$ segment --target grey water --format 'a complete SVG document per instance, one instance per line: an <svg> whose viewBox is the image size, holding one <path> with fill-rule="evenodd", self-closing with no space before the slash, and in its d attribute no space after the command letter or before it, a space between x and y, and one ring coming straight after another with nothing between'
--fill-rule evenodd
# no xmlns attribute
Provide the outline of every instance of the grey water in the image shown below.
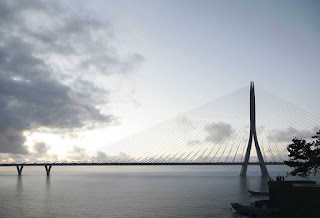
<svg viewBox="0 0 320 218"><path fill-rule="evenodd" d="M15 172L0 172L0 217L7 217L243 217L231 210L230 202L238 202L245 203L262 198L252 197L247 193L246 189L267 191L267 178L262 178L258 172L243 178L235 171L186 171L181 170L156 172L133 172L129 171L112 172L108 171L98 172L79 171L69 172L57 171L53 168L52 175L46 176L44 171L34 172L23 172L21 176L17 176Z"/></svg>

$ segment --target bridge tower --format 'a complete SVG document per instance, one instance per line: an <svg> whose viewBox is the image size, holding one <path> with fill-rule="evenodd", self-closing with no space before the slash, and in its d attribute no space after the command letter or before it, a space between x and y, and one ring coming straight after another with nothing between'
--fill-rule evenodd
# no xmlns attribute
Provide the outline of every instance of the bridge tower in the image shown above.
<svg viewBox="0 0 320 218"><path fill-rule="evenodd" d="M252 143L253 139L255 143L255 146L258 158L262 176L266 176L265 177L269 176L268 171L264 162L264 161L259 145L256 132L256 121L255 102L254 82L252 81L250 85L250 131L248 144L243 164L242 165L240 176L246 176L248 164L249 160Z"/></svg>

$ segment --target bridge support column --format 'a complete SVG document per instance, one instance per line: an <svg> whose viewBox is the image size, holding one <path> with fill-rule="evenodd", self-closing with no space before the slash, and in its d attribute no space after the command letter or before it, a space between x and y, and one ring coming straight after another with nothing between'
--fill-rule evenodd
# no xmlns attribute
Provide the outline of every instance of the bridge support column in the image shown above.
<svg viewBox="0 0 320 218"><path fill-rule="evenodd" d="M258 142L256 134L256 132L255 131L253 135L250 130L250 136L248 144L244 161L242 165L241 171L240 174L242 176L246 176L248 164L250 156L251 149L252 143L252 137L254 137L255 142L255 146L257 153L258 158L260 166L261 174L264 177L269 177L269 174L265 164Z"/></svg>
<svg viewBox="0 0 320 218"><path fill-rule="evenodd" d="M21 176L22 174L23 165L17 165L16 167L18 172L18 176Z"/></svg>
<svg viewBox="0 0 320 218"><path fill-rule="evenodd" d="M251 148L253 139L254 139L255 145L256 150L260 166L262 176L267 177L269 176L260 148L257 137L256 130L256 125L255 106L255 101L254 84L255 83L251 82L250 89L250 132L248 144L246 152L245 157L241 170L240 175L242 176L246 176L248 163L249 161Z"/></svg>
<svg viewBox="0 0 320 218"><path fill-rule="evenodd" d="M51 169L52 165L45 165L46 173L48 177L50 174Z"/></svg>

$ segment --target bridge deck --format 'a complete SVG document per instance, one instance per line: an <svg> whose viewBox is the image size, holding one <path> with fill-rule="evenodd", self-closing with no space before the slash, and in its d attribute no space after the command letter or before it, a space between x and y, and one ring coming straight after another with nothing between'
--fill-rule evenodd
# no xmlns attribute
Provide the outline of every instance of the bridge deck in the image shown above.
<svg viewBox="0 0 320 218"><path fill-rule="evenodd" d="M0 164L0 168L2 166L42 166L50 165L55 166L109 166L139 166L143 165L148 166L155 166L160 165L158 166L169 165L242 165L245 163L241 162L184 162L178 163L180 162L174 163L149 163L145 162L137 163L133 162L123 163L97 163L99 162L94 163L90 163L82 162L84 163L79 162L75 163L69 163L65 162L59 163L47 163L43 162L45 163L16 163ZM285 163L283 162L266 162L263 164L268 165L285 165ZM260 165L260 163L258 162L249 162L248 165Z"/></svg>

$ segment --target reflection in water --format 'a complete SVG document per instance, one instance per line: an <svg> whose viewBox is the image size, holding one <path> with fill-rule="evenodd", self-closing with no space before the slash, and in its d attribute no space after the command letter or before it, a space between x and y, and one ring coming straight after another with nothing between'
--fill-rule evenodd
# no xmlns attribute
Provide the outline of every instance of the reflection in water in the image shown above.
<svg viewBox="0 0 320 218"><path fill-rule="evenodd" d="M260 180L260 187L259 191L266 192L268 192L268 177L261 177Z"/></svg>
<svg viewBox="0 0 320 218"><path fill-rule="evenodd" d="M249 177L251 176L241 177L240 175L239 180L239 197L240 203L252 202L258 200L265 198L265 196L253 196L248 193L247 190L260 191L264 192L268 192L268 178L266 177L255 177L257 176Z"/></svg>
<svg viewBox="0 0 320 218"><path fill-rule="evenodd" d="M17 176L17 182L16 189L18 193L21 193L23 191L22 176Z"/></svg>
<svg viewBox="0 0 320 218"><path fill-rule="evenodd" d="M46 176L46 190L49 191L50 189L50 176Z"/></svg>
<svg viewBox="0 0 320 218"><path fill-rule="evenodd" d="M51 181L50 176L46 176L45 187L45 200L47 201L51 199Z"/></svg>
<svg viewBox="0 0 320 218"><path fill-rule="evenodd" d="M247 190L247 177L245 176L241 176L239 177L240 179L240 189L241 191L246 190Z"/></svg>
<svg viewBox="0 0 320 218"><path fill-rule="evenodd" d="M231 207L230 203L234 202L245 204L264 199L264 197L250 195L246 189L263 191L267 190L267 178L262 178L258 175L243 177L231 174L222 175L209 172L154 173L144 172L138 174L122 173L78 173L76 178L74 175L46 176L41 173L30 176L14 176L0 175L0 197L3 199L0 204L1 217L64 217L67 213L69 217L76 217L80 214L84 217L100 217L104 214L117 217L141 217L145 216L178 217L240 217Z"/></svg>
<svg viewBox="0 0 320 218"><path fill-rule="evenodd" d="M241 201L243 201L247 199L245 196L247 196L247 189L248 189L247 185L248 187L247 182L247 177L245 176L239 176L240 187L239 192L239 196L241 197Z"/></svg>
<svg viewBox="0 0 320 218"><path fill-rule="evenodd" d="M268 178L266 177L261 177L263 176L259 177L258 181L257 181L257 177L239 177L240 185L240 193L246 193L248 189L256 191L261 191L265 192L268 191ZM255 182L256 180L257 182ZM251 184L252 183L254 184Z"/></svg>

